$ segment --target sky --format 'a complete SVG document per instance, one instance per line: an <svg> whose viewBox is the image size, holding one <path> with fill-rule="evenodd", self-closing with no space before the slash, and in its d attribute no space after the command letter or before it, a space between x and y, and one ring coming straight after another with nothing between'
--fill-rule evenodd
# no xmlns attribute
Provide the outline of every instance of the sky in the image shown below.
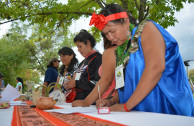
<svg viewBox="0 0 194 126"><path fill-rule="evenodd" d="M194 3L190 4L185 4L183 9L179 12L175 13L175 17L176 17L179 23L176 23L174 27L170 27L166 30L178 41L179 47L179 48L183 61L188 60L194 60L194 18L193 13L194 7ZM194 69L194 61L190 61L189 64L190 64L189 69Z"/></svg>
<svg viewBox="0 0 194 126"><path fill-rule="evenodd" d="M166 29L177 41L179 45L180 54L181 54L183 61L188 60L194 60L194 51L193 53L194 47L194 18L193 13L194 7L194 3L190 4L186 3L188 4L184 4L184 8L179 12L176 12L175 15L178 21L178 23L175 23L175 26L171 26ZM73 32L77 32L82 29L86 29L87 31L90 27L89 24L90 18L84 18L80 20L75 22L74 22L71 28L72 33ZM103 50L103 43L101 42L96 45L96 49L98 49L102 54ZM77 51L76 47L74 48L73 48L77 55L79 60L83 60L83 58ZM194 61L190 61L189 64L190 66L188 67L189 71L190 69L194 69ZM82 24L84 25L79 25Z"/></svg>
<svg viewBox="0 0 194 126"><path fill-rule="evenodd" d="M177 41L179 45L179 48L183 61L188 60L194 60L194 52L193 54L194 46L194 18L193 13L194 7L194 3L190 4L186 3L188 4L184 4L184 8L179 12L177 12L176 11L175 16L179 22L174 24L176 25L172 27L169 27L166 29ZM90 30L88 29L92 26L89 26L89 24L90 18L83 18L81 19L73 22L71 28L71 32L77 33L78 32L82 29ZM6 34L6 33L10 27L10 23L8 23L6 24L0 25L0 37L1 39L2 35ZM103 44L101 41L99 44L98 42L95 48L96 49L100 52L102 53L103 51ZM79 61L83 60L84 59L78 52L76 47L72 47L75 52ZM194 61L190 61L189 64L191 65L188 67L189 71L190 69L194 69ZM83 25L80 25L81 24Z"/></svg>

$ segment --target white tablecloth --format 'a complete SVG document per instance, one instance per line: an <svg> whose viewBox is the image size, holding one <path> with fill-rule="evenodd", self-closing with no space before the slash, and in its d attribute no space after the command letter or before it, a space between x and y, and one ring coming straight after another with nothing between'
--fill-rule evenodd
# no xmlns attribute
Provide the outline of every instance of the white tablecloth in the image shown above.
<svg viewBox="0 0 194 126"><path fill-rule="evenodd" d="M13 112L13 108L15 107L11 106L10 108L6 109L0 109L0 126L11 126L12 116Z"/></svg>
<svg viewBox="0 0 194 126"><path fill-rule="evenodd" d="M98 114L97 112L89 113L84 113L84 114L96 117L103 119L109 120L115 122L116 122L127 125L134 126L194 126L194 117L181 116L175 115L161 114L145 112L132 111L130 112L112 112L109 114ZM8 109L0 109L0 126L10 126L11 124L13 110L13 106ZM66 105L60 105L60 107L66 108ZM89 107L93 107L95 106L91 106ZM69 103L68 106L70 105Z"/></svg>

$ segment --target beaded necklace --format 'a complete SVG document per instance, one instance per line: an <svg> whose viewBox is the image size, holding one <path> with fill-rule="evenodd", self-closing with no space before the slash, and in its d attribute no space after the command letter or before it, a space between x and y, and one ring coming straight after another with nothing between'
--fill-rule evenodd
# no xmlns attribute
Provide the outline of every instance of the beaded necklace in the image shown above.
<svg viewBox="0 0 194 126"><path fill-rule="evenodd" d="M128 38L128 40L126 40L124 44L117 47L116 51L115 49L116 61L116 67L117 67L122 64L123 64L123 68L125 68L128 62L130 57L130 53L132 53L136 52L139 48L138 42L138 38L141 34L145 25L146 24L148 20L145 20L141 22L138 27L132 39ZM135 26L131 24L130 26L130 30L132 33L132 30L134 27Z"/></svg>

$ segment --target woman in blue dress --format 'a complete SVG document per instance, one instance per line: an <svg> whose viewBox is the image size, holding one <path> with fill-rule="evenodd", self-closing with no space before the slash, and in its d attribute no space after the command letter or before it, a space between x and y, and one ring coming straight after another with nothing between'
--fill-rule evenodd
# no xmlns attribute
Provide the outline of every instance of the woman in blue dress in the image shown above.
<svg viewBox="0 0 194 126"><path fill-rule="evenodd" d="M100 15L93 13L91 20L90 25L94 25L105 34L108 40L112 42L112 44L119 45L115 51L116 59L116 74L115 72L116 80L116 86L118 89L118 94L109 100L105 99L101 100L101 103L97 102L97 106L110 106L111 111L129 111L133 110L140 111L161 113L182 115L189 116L194 116L194 102L191 89L186 74L183 62L181 58L177 41L164 29L156 23L150 20L145 20L135 27L131 32L129 28L133 26L130 22L127 12L120 6L116 4L110 4L105 7L100 13Z"/></svg>

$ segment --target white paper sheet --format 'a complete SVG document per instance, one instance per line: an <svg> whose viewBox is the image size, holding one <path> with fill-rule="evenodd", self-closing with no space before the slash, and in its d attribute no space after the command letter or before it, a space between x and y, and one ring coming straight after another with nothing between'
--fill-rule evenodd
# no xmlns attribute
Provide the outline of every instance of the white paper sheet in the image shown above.
<svg viewBox="0 0 194 126"><path fill-rule="evenodd" d="M5 88L1 94L2 98L0 98L0 101L12 101L17 98L21 95L16 89L9 84L5 87Z"/></svg>
<svg viewBox="0 0 194 126"><path fill-rule="evenodd" d="M67 114L74 113L97 113L98 112L96 108L84 107L66 107L68 108L61 109L57 109L47 110L44 111L48 112L55 112Z"/></svg>
<svg viewBox="0 0 194 126"><path fill-rule="evenodd" d="M10 105L12 106L17 105L26 105L26 102L20 101L10 101Z"/></svg>

